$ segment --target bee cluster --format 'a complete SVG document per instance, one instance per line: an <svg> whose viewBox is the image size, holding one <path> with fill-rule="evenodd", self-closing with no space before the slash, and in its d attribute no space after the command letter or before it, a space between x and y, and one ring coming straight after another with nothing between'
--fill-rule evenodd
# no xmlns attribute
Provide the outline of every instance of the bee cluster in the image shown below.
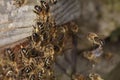
<svg viewBox="0 0 120 80"><path fill-rule="evenodd" d="M61 54L64 49L66 48L65 45L64 45L67 39L66 35L67 36L68 36L78 31L78 29L77 25L73 22L72 22L69 24L62 25L60 26L56 26L56 25L53 18L50 15L49 8L50 10L49 4L53 4L53 6L56 2L56 0L52 0L48 3L44 1L40 1L39 5L35 5L34 8L33 12L35 13L37 17L35 21L35 25L33 25L33 32L32 34L28 39L27 45L23 44L21 44L14 47L16 48L9 48L5 49L0 59L0 80L55 80L53 66L56 56Z"/></svg>

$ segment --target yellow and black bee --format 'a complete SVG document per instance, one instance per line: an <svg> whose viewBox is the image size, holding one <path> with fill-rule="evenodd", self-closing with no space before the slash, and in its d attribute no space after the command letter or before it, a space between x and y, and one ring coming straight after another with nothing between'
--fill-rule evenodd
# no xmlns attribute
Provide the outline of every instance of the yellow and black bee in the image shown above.
<svg viewBox="0 0 120 80"><path fill-rule="evenodd" d="M29 76L29 80L37 80L36 75L37 74L32 74Z"/></svg>
<svg viewBox="0 0 120 80"><path fill-rule="evenodd" d="M50 3L55 4L57 3L57 0L50 0Z"/></svg>
<svg viewBox="0 0 120 80"><path fill-rule="evenodd" d="M94 44L96 45L103 46L104 45L104 41L96 34L91 32L89 33L88 33L87 37L89 41L90 41Z"/></svg>
<svg viewBox="0 0 120 80"><path fill-rule="evenodd" d="M42 8L43 8L47 13L49 9L49 7L48 3L43 0L41 0L40 3Z"/></svg>
<svg viewBox="0 0 120 80"><path fill-rule="evenodd" d="M42 10L42 9L39 5L35 5L34 8L33 12L37 14L37 15L41 15L40 14Z"/></svg>
<svg viewBox="0 0 120 80"><path fill-rule="evenodd" d="M13 49L7 48L6 50L6 54L8 57L10 61L14 61L15 59L15 55L13 51L11 50Z"/></svg>

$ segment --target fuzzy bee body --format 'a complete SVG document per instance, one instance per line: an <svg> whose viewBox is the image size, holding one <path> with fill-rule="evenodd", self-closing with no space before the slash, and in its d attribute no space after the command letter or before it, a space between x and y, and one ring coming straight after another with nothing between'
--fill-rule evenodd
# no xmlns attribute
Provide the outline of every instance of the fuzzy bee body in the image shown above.
<svg viewBox="0 0 120 80"><path fill-rule="evenodd" d="M35 10L32 11L38 15L40 15L40 14L42 10L42 9L39 5L35 5L34 8Z"/></svg>
<svg viewBox="0 0 120 80"><path fill-rule="evenodd" d="M45 9L46 12L48 12L49 8L48 4L44 1L41 0L40 3L42 8Z"/></svg>
<svg viewBox="0 0 120 80"><path fill-rule="evenodd" d="M29 58L28 54L29 56L29 54L28 50L24 48L22 48L21 51L22 55L26 57L27 58Z"/></svg>
<svg viewBox="0 0 120 80"><path fill-rule="evenodd" d="M9 60L14 61L15 57L15 54L13 52L10 48L7 48L6 51L6 53L9 58Z"/></svg>
<svg viewBox="0 0 120 80"><path fill-rule="evenodd" d="M99 74L95 73L90 73L89 76L90 79L93 80L103 80Z"/></svg>
<svg viewBox="0 0 120 80"><path fill-rule="evenodd" d="M29 78L29 80L36 80L36 75L35 74L31 74Z"/></svg>
<svg viewBox="0 0 120 80"><path fill-rule="evenodd" d="M26 75L31 72L35 69L35 66L32 62L31 64L24 67L20 70L20 74L24 74L22 75L26 74Z"/></svg>
<svg viewBox="0 0 120 80"><path fill-rule="evenodd" d="M34 64L38 65L42 65L43 63L42 59L39 55L39 57L36 57L32 59L34 63Z"/></svg>
<svg viewBox="0 0 120 80"><path fill-rule="evenodd" d="M44 25L43 27L44 24L40 22L38 22L36 23L39 30L39 31L44 29Z"/></svg>
<svg viewBox="0 0 120 80"><path fill-rule="evenodd" d="M104 44L104 42L97 34L90 32L92 33L89 33L87 37L89 41L96 45L101 46L105 45Z"/></svg>
<svg viewBox="0 0 120 80"><path fill-rule="evenodd" d="M40 70L38 70L37 74L38 80L42 80L44 74L44 70L42 69Z"/></svg>
<svg viewBox="0 0 120 80"><path fill-rule="evenodd" d="M33 33L32 38L33 41L37 43L38 41L39 43L40 38L38 34L37 33Z"/></svg>
<svg viewBox="0 0 120 80"><path fill-rule="evenodd" d="M50 0L50 1L52 4L56 4L57 2L57 0Z"/></svg>

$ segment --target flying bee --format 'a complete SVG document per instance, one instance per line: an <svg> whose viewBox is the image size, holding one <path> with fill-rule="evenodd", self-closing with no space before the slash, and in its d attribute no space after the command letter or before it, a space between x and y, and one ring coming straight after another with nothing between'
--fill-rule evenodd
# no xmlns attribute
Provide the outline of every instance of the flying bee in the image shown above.
<svg viewBox="0 0 120 80"><path fill-rule="evenodd" d="M15 7L20 7L28 2L26 1L28 0L12 0L14 1L13 5L17 6Z"/></svg>
<svg viewBox="0 0 120 80"><path fill-rule="evenodd" d="M94 62L98 62L99 58L102 56L103 52L102 48L99 47L91 51L84 52L83 55L83 56L89 60Z"/></svg>
<svg viewBox="0 0 120 80"><path fill-rule="evenodd" d="M9 60L14 61L15 57L15 55L11 49L9 48L7 48L6 51L6 55L8 56Z"/></svg>
<svg viewBox="0 0 120 80"><path fill-rule="evenodd" d="M39 5L35 5L34 8L35 10L32 11L38 15L40 15L40 14L42 10L42 9Z"/></svg>
<svg viewBox="0 0 120 80"><path fill-rule="evenodd" d="M83 55L85 58L91 61L94 61L95 59L95 55L93 53L89 52L84 52Z"/></svg>
<svg viewBox="0 0 120 80"><path fill-rule="evenodd" d="M103 46L104 45L104 41L96 34L91 32L87 35L88 40L92 42L92 43L96 45Z"/></svg>
<svg viewBox="0 0 120 80"><path fill-rule="evenodd" d="M94 73L90 73L89 76L90 80L103 80L99 74Z"/></svg>

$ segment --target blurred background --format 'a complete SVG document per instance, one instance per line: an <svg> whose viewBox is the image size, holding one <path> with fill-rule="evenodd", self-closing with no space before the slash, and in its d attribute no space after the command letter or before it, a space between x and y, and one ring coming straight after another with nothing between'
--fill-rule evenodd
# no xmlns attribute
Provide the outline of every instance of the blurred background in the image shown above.
<svg viewBox="0 0 120 80"><path fill-rule="evenodd" d="M78 54L81 54L82 51L85 50L89 49L91 46L89 42L84 35L85 35L89 32L94 32L96 33L105 40L104 51L105 54L108 53L112 54L114 56L109 60L104 59L97 63L95 66L94 72L99 73L102 77L103 79L108 80L120 80L120 75L119 77L120 71L120 27L120 0L80 0L81 9L81 13L80 18L76 19L75 21L76 23L79 27L79 32L76 34L79 36L77 44ZM33 12L34 6L34 5L38 4L36 0L28 0L20 7L16 8L13 4L12 0L0 0L0 48L2 48L8 45L14 44L17 42L15 41L20 41L29 36L32 34L32 25L34 24L34 20L36 16ZM90 62L79 55L77 56L76 69L77 73L85 74L91 70L91 63L88 63ZM70 80L70 77L65 74L64 73L62 70L57 67L55 67L56 71L56 75L59 76L59 80ZM64 62L63 56L59 56L59 61L60 59L62 63L61 62L61 66L65 66L65 67L69 68L69 65L70 64ZM70 73L70 69L68 69L67 73L69 74ZM66 65L62 65L63 64L65 64Z"/></svg>

